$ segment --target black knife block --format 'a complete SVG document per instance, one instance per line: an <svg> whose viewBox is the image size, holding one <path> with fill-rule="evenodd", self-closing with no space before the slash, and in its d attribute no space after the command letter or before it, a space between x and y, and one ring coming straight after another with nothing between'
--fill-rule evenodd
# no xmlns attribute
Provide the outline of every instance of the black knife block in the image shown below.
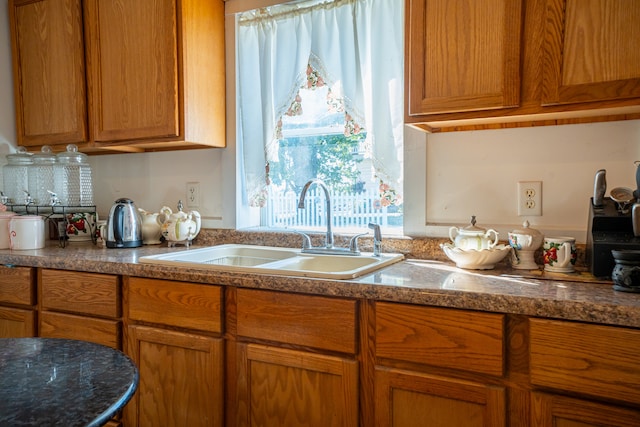
<svg viewBox="0 0 640 427"><path fill-rule="evenodd" d="M623 214L618 211L616 202L605 196L603 205L598 207L593 205L593 198L590 199L588 227L586 247L586 260L590 267L590 271L594 276L603 278L611 276L615 263L611 250L640 250L640 238L634 236L631 212Z"/></svg>

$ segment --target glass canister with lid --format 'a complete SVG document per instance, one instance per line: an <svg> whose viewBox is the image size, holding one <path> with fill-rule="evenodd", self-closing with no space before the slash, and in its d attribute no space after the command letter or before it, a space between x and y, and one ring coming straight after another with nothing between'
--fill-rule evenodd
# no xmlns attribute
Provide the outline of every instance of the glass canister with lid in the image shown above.
<svg viewBox="0 0 640 427"><path fill-rule="evenodd" d="M57 162L55 166L55 191L62 205L71 206L90 206L94 205L93 196L93 187L92 172L87 155L78 151L78 147L74 144L69 144L66 151L57 154Z"/></svg>
<svg viewBox="0 0 640 427"><path fill-rule="evenodd" d="M50 192L55 192L55 172L56 156L49 146L43 146L40 153L33 154L33 163L30 167L29 174L29 193L35 205L42 206L50 205L51 196Z"/></svg>
<svg viewBox="0 0 640 427"><path fill-rule="evenodd" d="M29 183L28 180L29 168L33 161L32 154L27 152L25 147L18 147L16 153L6 155L8 163L3 166L3 177L4 195L8 197L8 203L13 204L26 204L26 195Z"/></svg>

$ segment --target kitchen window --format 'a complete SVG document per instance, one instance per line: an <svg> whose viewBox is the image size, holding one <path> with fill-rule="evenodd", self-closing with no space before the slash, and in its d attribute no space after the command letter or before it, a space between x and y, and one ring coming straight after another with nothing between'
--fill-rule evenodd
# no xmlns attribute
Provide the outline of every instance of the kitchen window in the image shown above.
<svg viewBox="0 0 640 427"><path fill-rule="evenodd" d="M257 9L236 15L238 115L237 126L244 205L261 208L262 225L270 227L323 228L324 195L312 186L305 209L297 209L297 198L303 185L310 179L321 178L331 189L335 229L356 231L366 227L368 222L380 223L387 234L392 228L401 233L403 212L403 0L337 0L327 2L305 1Z"/></svg>

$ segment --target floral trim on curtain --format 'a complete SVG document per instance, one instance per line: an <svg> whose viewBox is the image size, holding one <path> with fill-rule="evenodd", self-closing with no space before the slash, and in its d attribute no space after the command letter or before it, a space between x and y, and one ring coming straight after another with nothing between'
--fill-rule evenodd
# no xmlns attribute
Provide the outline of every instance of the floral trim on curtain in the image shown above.
<svg viewBox="0 0 640 427"><path fill-rule="evenodd" d="M349 113L345 111L345 107L344 98L329 86L327 97L327 108L329 112L344 112L345 122L345 126L344 135L348 137L359 134L365 130ZM306 74L306 82L299 88L302 89L314 90L328 85L318 71L308 64ZM285 115L291 117L303 115L302 99L299 90ZM275 139L282 139L282 117L280 117L275 126Z"/></svg>
<svg viewBox="0 0 640 427"><path fill-rule="evenodd" d="M397 193L395 189L381 179L380 180L379 188L380 198L380 207L387 207L392 205L399 206L403 203L401 195Z"/></svg>

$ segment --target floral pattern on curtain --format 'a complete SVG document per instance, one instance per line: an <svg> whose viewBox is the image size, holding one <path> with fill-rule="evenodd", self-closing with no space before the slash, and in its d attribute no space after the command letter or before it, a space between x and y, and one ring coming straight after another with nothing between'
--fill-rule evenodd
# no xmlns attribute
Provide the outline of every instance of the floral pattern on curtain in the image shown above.
<svg viewBox="0 0 640 427"><path fill-rule="evenodd" d="M345 125L344 136L351 136L359 134L365 130L350 114L345 111L345 105L343 96L336 93L335 88L329 87L327 97L327 110L330 112L344 112L345 120ZM307 77L306 82L300 87L305 89L314 90L327 85L321 75L309 64L307 67ZM302 115L303 113L302 99L299 90L285 115L290 117ZM276 123L275 134L275 139L282 139L282 117L280 117Z"/></svg>

